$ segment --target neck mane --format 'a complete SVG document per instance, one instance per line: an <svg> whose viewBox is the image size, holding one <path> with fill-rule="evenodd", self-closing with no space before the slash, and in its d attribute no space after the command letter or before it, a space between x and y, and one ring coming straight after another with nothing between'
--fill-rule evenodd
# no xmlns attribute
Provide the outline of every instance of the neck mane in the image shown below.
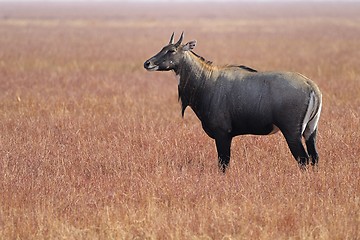
<svg viewBox="0 0 360 240"><path fill-rule="evenodd" d="M210 66L214 63L211 61L206 60L206 59L192 51L191 52L191 53L201 60L204 64L206 64Z"/></svg>

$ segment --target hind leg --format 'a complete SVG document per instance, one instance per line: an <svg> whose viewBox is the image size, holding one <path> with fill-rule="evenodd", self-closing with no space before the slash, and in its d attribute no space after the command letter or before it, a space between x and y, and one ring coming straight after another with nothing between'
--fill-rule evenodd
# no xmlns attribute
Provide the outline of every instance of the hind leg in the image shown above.
<svg viewBox="0 0 360 240"><path fill-rule="evenodd" d="M318 160L319 158L318 153L316 147L316 139L317 131L315 128L315 130L309 137L306 133L305 135L304 133L305 141L308 153L310 156L312 161L311 163L312 165L316 165L318 164Z"/></svg>
<svg viewBox="0 0 360 240"><path fill-rule="evenodd" d="M317 127L320 116L321 106L321 100L320 98L320 103L316 113L314 117L308 122L305 129L304 128L303 136L304 136L307 149L308 152L311 157L312 161L312 165L317 165L319 157L318 154L316 147L316 143Z"/></svg>
<svg viewBox="0 0 360 240"><path fill-rule="evenodd" d="M301 134L284 134L286 140L290 150L293 156L298 163L300 168L303 169L305 169L306 165L309 164L309 156L306 151L301 141Z"/></svg>

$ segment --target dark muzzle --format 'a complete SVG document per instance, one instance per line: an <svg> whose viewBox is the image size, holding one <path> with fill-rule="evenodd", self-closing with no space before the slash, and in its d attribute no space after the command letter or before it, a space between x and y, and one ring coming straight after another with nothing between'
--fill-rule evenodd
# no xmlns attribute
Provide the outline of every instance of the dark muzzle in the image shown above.
<svg viewBox="0 0 360 240"><path fill-rule="evenodd" d="M146 62L145 60L144 67L146 69L148 69L151 64L149 60L147 60Z"/></svg>
<svg viewBox="0 0 360 240"><path fill-rule="evenodd" d="M144 67L145 69L149 71L155 71L159 69L159 66L155 64L151 61L151 59L150 59L146 61L145 60Z"/></svg>

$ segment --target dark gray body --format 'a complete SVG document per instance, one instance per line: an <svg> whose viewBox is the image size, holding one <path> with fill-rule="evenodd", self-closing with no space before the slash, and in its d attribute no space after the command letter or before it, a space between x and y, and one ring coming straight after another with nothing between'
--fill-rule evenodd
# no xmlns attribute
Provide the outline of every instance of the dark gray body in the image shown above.
<svg viewBox="0 0 360 240"><path fill-rule="evenodd" d="M288 72L258 72L246 67L230 66L216 66L192 52L196 42L192 46L191 42L185 45L177 45L175 54L166 52L166 46L162 57L159 56L162 52L145 62L144 66L149 70L173 70L179 78L179 98L182 104L182 115L187 105L191 107L201 121L204 130L211 138L215 139L218 152L219 166L224 172L229 163L231 142L233 137L246 134L267 135L280 130L283 134L294 157L302 167L309 163L309 154L312 159L312 164L316 164L318 160L318 155L315 144L316 140L317 124L320 116L321 106L321 94L318 88L312 81L300 74ZM307 151L303 147L300 139L305 136Z"/></svg>
<svg viewBox="0 0 360 240"><path fill-rule="evenodd" d="M189 82L185 88L180 85L180 97L183 103L183 110L189 104L203 124L204 129L210 137L215 138L217 134L221 134L225 132L233 137L239 135L247 134L264 135L270 134L274 129L274 125L283 130L288 128L293 129L296 127L300 128L307 108L307 103L310 97L311 85L299 75L291 73L277 73L269 72L259 73L247 72L241 69L235 70L231 70L231 78L225 74L220 73L210 79L206 79L201 86L191 85ZM196 89L191 96L192 88Z"/></svg>

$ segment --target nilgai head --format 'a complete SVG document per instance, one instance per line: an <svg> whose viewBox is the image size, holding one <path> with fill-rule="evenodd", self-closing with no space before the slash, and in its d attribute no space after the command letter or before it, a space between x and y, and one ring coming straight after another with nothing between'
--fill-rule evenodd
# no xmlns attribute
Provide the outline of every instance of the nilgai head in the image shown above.
<svg viewBox="0 0 360 240"><path fill-rule="evenodd" d="M196 40L191 41L183 45L182 43L184 34L183 31L178 41L174 44L174 33L172 34L168 45L167 45L157 54L148 60L144 64L144 68L150 71L163 71L176 70L185 52L194 49L196 45Z"/></svg>

